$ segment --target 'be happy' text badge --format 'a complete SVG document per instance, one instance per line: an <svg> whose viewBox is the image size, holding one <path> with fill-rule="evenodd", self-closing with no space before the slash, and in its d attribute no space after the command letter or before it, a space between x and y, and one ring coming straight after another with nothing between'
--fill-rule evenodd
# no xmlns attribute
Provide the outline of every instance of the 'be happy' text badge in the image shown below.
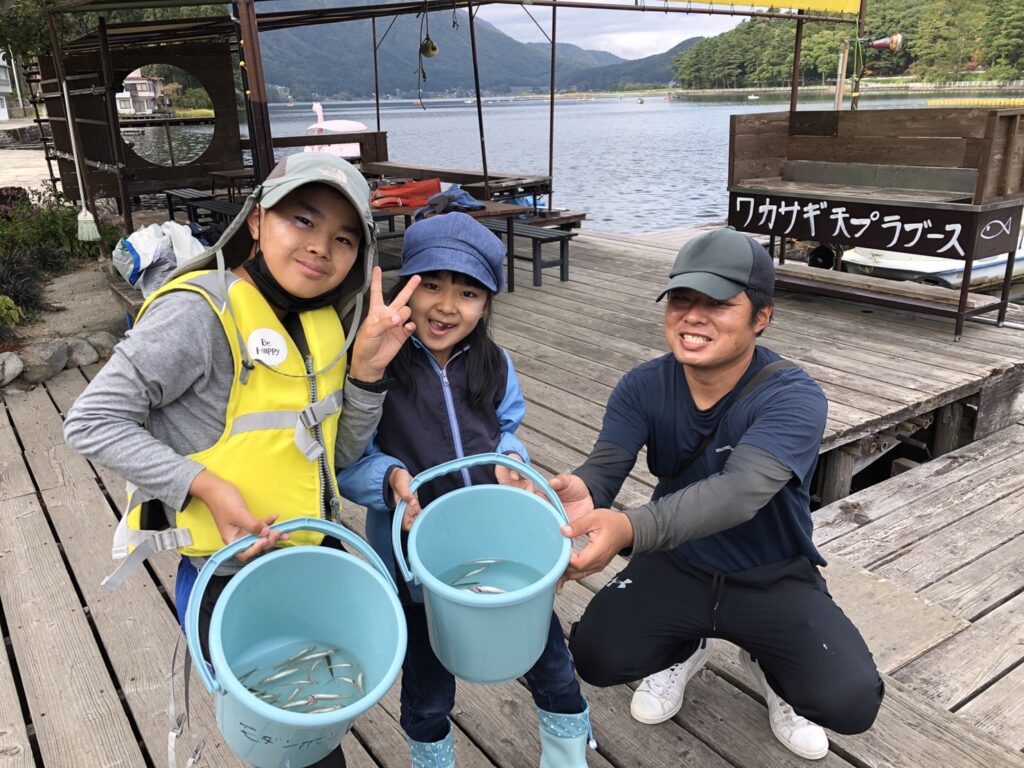
<svg viewBox="0 0 1024 768"><path fill-rule="evenodd" d="M249 336L247 342L247 349L250 357L270 366L278 366L286 360L288 355L288 346L283 336L275 330L267 328L260 328L253 331Z"/></svg>

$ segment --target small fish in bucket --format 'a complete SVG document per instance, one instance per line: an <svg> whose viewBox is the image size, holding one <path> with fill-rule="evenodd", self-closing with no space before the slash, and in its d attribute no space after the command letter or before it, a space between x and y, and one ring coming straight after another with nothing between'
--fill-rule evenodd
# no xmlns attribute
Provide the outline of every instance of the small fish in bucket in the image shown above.
<svg viewBox="0 0 1024 768"><path fill-rule="evenodd" d="M550 502L520 488L494 484L476 485L457 489L434 500L417 516L408 537L408 563L402 554L401 525L406 502L401 501L395 511L392 534L396 561L405 579L422 585L431 647L445 669L460 678L475 683L498 683L517 678L529 670L541 655L548 636L557 582L568 564L572 543L558 529L568 521L561 502L543 477L531 467L502 454L487 453L443 463L417 475L410 485L410 493L432 479L475 466L488 464L508 466L531 480Z"/></svg>
<svg viewBox="0 0 1024 768"><path fill-rule="evenodd" d="M356 718L377 703L396 680L406 650L407 630L394 582L382 561L365 542L341 526L321 520L300 517L272 527L282 532L309 530L333 536L360 554L365 560L343 551L319 546L303 546L280 549L248 563L227 585L214 607L209 633L210 665L199 663L195 666L207 690L215 695L217 723L225 742L240 757L257 768L302 768L323 759L338 746ZM216 568L252 544L256 537L248 536L221 549L208 560L195 583L186 618L186 634L190 653L196 659L202 659L197 606ZM318 583L325 589L309 589Z"/></svg>

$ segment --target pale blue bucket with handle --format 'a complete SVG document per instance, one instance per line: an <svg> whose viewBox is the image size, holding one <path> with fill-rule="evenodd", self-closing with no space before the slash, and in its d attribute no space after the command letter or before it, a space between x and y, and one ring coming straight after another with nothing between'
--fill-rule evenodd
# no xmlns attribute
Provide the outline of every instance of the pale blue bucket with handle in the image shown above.
<svg viewBox="0 0 1024 768"><path fill-rule="evenodd" d="M440 496L420 512L408 535L408 564L401 547L401 523L406 504L401 501L395 511L392 535L396 563L406 580L422 584L430 644L443 666L455 676L471 682L492 684L514 679L528 671L541 655L548 638L557 582L568 564L572 542L559 532L567 520L561 501L542 476L527 465L501 454L491 453L456 459L418 474L409 485L412 492L439 476L480 465L501 465L512 469L531 480L550 501L516 487L488 484L460 488ZM463 564L484 560L513 562L536 574L536 579L522 587L498 594L483 594L456 587L438 577Z"/></svg>
<svg viewBox="0 0 1024 768"><path fill-rule="evenodd" d="M197 670L207 690L215 695L217 724L227 745L246 762L258 768L303 768L323 758L336 748L357 717L378 702L396 680L406 651L407 631L395 584L383 562L362 539L339 525L311 518L299 518L272 526L278 532L315 531L338 539L367 559L323 546L298 546L279 549L251 561L229 581L213 609L209 638L209 650L213 673L201 659L198 606L216 568L253 544L258 539L249 535L219 550L206 562L193 588L186 615L186 638ZM312 713L284 710L256 697L239 678L256 658L278 657L284 659L296 649L312 644L327 643L343 649L359 662L364 676L360 698L331 712Z"/></svg>

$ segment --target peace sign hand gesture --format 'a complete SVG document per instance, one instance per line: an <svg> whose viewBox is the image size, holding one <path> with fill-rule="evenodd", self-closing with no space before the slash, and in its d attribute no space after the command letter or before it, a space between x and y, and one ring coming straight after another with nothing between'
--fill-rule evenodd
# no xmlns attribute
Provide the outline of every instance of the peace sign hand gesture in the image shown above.
<svg viewBox="0 0 1024 768"><path fill-rule="evenodd" d="M361 381L374 382L383 378L386 369L401 347L415 330L415 324L409 321L411 310L407 305L421 278L417 275L412 277L390 304L385 304L382 289L382 270L374 266L371 280L369 312L360 327L353 344L350 371L350 377Z"/></svg>

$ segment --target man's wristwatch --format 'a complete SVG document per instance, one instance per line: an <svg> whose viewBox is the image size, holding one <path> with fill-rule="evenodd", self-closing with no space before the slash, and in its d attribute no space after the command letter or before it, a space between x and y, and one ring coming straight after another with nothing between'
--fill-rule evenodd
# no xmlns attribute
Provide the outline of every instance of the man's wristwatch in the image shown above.
<svg viewBox="0 0 1024 768"><path fill-rule="evenodd" d="M393 378L386 377L374 382L366 382L351 377L347 378L350 383L363 390L371 393L378 394L384 393L389 389L393 382Z"/></svg>

